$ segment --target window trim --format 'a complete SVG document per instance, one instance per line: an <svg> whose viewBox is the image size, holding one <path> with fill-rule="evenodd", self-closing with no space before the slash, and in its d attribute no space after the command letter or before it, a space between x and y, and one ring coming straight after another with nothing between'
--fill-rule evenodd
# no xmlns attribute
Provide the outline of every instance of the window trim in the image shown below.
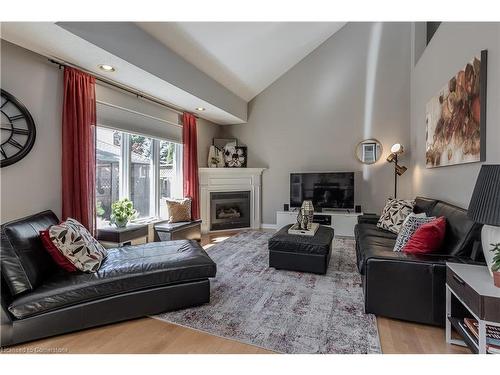
<svg viewBox="0 0 500 375"><path fill-rule="evenodd" d="M120 182L119 193L120 199L130 198L130 172L131 164L130 141L130 136L121 130L121 152L120 169L119 167L120 175Z"/></svg>
<svg viewBox="0 0 500 375"><path fill-rule="evenodd" d="M150 201L150 214L153 210L155 218L159 218L160 214L160 158L160 140L152 138L153 142L152 146L152 150L151 167L152 183L150 183L150 196L153 197L153 201Z"/></svg>

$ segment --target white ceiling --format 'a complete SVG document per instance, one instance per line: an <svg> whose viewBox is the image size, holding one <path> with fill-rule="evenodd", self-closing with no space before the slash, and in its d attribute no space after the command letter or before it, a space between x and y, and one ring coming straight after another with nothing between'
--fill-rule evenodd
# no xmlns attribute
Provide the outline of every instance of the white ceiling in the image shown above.
<svg viewBox="0 0 500 375"><path fill-rule="evenodd" d="M252 99L346 24L344 22L139 22L137 25L209 76L246 101Z"/></svg>

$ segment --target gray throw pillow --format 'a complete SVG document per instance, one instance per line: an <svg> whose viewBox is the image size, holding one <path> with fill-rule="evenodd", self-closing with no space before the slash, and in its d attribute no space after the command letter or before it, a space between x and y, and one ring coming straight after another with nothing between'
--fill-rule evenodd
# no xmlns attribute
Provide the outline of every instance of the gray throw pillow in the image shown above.
<svg viewBox="0 0 500 375"><path fill-rule="evenodd" d="M433 220L437 217L427 217L424 213L420 214L416 214L412 213L406 218L397 237L395 245L393 250L397 252L401 251L412 236L420 226Z"/></svg>

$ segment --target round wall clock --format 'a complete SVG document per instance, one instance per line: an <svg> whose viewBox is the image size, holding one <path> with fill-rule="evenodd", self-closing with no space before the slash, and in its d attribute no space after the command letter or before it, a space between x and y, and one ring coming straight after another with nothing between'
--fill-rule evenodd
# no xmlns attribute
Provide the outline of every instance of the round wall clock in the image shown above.
<svg viewBox="0 0 500 375"><path fill-rule="evenodd" d="M0 106L1 116L1 131L0 160L0 167L4 167L16 163L28 154L34 145L36 134L35 124L31 115L25 106L11 94L2 89L1 92L1 102Z"/></svg>

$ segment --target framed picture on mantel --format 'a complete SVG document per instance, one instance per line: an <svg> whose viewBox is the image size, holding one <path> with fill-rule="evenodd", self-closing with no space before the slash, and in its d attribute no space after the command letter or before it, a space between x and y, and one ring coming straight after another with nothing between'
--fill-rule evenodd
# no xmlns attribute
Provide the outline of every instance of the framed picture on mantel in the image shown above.
<svg viewBox="0 0 500 375"><path fill-rule="evenodd" d="M213 138L213 145L218 149L222 151L223 151L226 146L228 145L233 146L237 146L238 144L237 139L235 138Z"/></svg>
<svg viewBox="0 0 500 375"><path fill-rule="evenodd" d="M430 168L485 161L486 157L486 145L485 141L486 129L486 98L487 76L487 51L483 50L479 55L475 56L447 82L445 86L427 103L426 110L426 167Z"/></svg>

